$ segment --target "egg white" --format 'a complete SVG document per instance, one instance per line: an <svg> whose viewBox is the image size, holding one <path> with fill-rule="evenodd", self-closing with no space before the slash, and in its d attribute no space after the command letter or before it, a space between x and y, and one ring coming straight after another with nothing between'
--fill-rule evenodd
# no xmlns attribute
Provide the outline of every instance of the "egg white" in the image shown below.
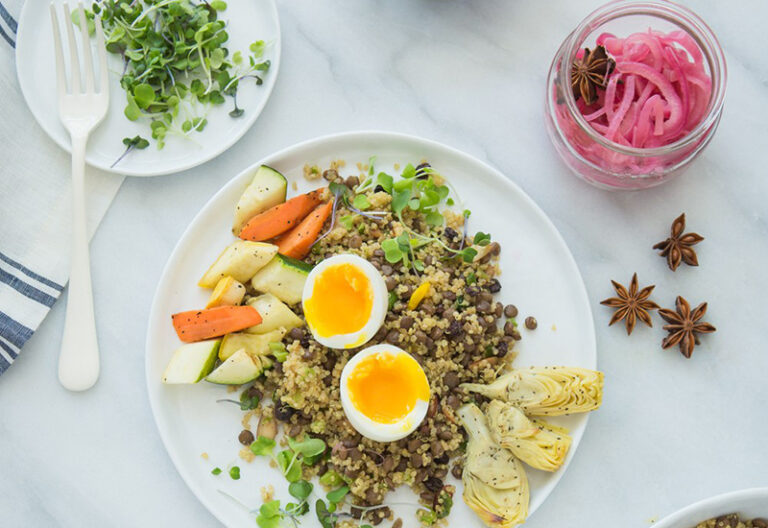
<svg viewBox="0 0 768 528"><path fill-rule="evenodd" d="M425 400L417 399L415 406L408 414L396 422L388 424L376 422L357 409L352 403L347 382L350 374L354 371L357 365L365 358L378 353L397 354L404 354L412 361L417 363L419 370L423 373L421 366L406 352L398 347L388 344L379 344L367 348L359 352L348 361L342 372L340 380L340 398L344 412L352 425L360 434L372 440L380 442L391 442L404 438L413 432L425 418L428 408L429 398Z"/></svg>
<svg viewBox="0 0 768 528"><path fill-rule="evenodd" d="M341 264L350 264L363 273L369 281L371 285L373 296L371 312L365 325L359 330L355 332L330 336L322 336L317 333L309 318L305 317L307 325L316 341L327 347L337 349L353 348L364 345L376 334L383 324L386 316L388 305L388 291L384 279L377 269L369 262L361 257L351 254L341 254L326 259L315 266L309 274L305 283L302 296L302 304L312 297L317 279L328 267Z"/></svg>

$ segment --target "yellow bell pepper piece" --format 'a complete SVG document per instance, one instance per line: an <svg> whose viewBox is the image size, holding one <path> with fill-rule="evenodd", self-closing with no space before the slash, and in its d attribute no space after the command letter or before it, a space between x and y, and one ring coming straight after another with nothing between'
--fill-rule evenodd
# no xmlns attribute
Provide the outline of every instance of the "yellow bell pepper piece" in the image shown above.
<svg viewBox="0 0 768 528"><path fill-rule="evenodd" d="M246 290L244 285L230 276L225 276L219 280L215 287L205 308L210 308L227 305L239 305L244 297Z"/></svg>
<svg viewBox="0 0 768 528"><path fill-rule="evenodd" d="M422 301L428 294L430 290L431 286L430 281L425 281L413 292L408 302L408 306L407 306L409 310L415 310Z"/></svg>

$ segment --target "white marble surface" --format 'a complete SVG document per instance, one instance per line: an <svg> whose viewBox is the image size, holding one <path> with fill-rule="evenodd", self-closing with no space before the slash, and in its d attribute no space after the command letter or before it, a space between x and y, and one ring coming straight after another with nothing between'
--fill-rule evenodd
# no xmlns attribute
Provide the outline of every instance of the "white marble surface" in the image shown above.
<svg viewBox="0 0 768 528"><path fill-rule="evenodd" d="M600 366L607 376L604 407L594 414L576 457L557 489L526 525L531 528L588 526L597 528L638 527L700 498L735 489L768 485L768 348L765 344L768 246L765 163L768 140L768 62L764 48L768 3L761 0L734 2L688 1L713 27L726 51L730 78L723 120L713 143L684 176L655 190L617 195L597 190L572 177L557 159L543 126L543 85L549 61L563 38L598 1L452 1L448 0L295 2L279 1L284 40L283 65L274 95L255 127L227 153L196 170L157 179L127 179L91 245L103 369L99 385L84 394L69 394L56 383L56 361L64 311L60 301L0 384L0 526L217 526L217 522L196 500L176 473L155 431L144 383L144 344L148 310L161 269L186 223L215 191L242 168L266 154L300 140L338 131L375 128L408 132L445 142L491 163L522 186L550 216L567 241L583 273L595 313ZM708 319L718 327L688 361L675 351L662 351L659 319L653 329L639 327L629 340L620 327L607 328L609 312L597 303L612 293L609 278L627 282L635 270L643 283L656 282L655 300L669 307L678 293L695 302L710 301ZM684 210L692 228L708 238L698 247L701 266L671 273L649 247L665 236L669 223Z"/></svg>

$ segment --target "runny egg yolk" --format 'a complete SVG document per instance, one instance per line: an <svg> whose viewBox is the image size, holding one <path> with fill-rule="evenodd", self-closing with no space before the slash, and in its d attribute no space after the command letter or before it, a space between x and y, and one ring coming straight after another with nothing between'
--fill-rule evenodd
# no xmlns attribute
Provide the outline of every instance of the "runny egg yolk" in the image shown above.
<svg viewBox="0 0 768 528"><path fill-rule="evenodd" d="M347 385L351 402L356 409L373 421L384 424L394 423L406 417L414 408L418 400L429 401L429 386L425 374L415 359L405 354L376 353L362 359L349 375Z"/></svg>
<svg viewBox="0 0 768 528"><path fill-rule="evenodd" d="M373 289L369 279L362 270L349 263L342 263L329 267L316 277L313 287L312 294L304 303L304 312L307 321L320 336L326 337L357 332L365 326L371 314L373 303Z"/></svg>

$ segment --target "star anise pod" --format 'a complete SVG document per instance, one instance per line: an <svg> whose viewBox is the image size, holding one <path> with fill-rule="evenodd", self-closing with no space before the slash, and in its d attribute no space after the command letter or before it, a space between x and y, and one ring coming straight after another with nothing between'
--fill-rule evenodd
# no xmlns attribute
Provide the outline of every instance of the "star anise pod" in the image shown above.
<svg viewBox="0 0 768 528"><path fill-rule="evenodd" d="M617 309L609 322L609 326L623 319L625 323L627 334L631 334L638 319L646 324L647 326L652 327L652 322L649 311L660 308L656 303L648 299L655 286L651 285L639 290L637 275L636 272L632 278L630 285L629 290L615 281L611 281L618 297L609 298L602 301L600 303Z"/></svg>
<svg viewBox="0 0 768 528"><path fill-rule="evenodd" d="M700 321L707 311L707 302L702 303L691 311L688 301L678 295L676 299L676 311L661 308L658 312L661 317L669 323L662 328L670 333L662 342L662 348L666 349L678 344L682 354L687 358L691 357L694 348L698 341L698 334L711 333L716 331L715 327L709 323Z"/></svg>
<svg viewBox="0 0 768 528"><path fill-rule="evenodd" d="M682 261L691 266L698 266L698 262L696 253L692 246L704 240L705 238L696 233L689 233L683 234L685 227L685 213L682 213L672 224L670 237L665 240L654 245L653 249L660 249L660 256L666 257L669 268L674 272Z"/></svg>
<svg viewBox="0 0 768 528"><path fill-rule="evenodd" d="M591 105L595 103L597 99L596 88L605 86L609 75L615 64L613 60L609 58L605 49L603 46L597 46L593 51L585 47L583 58L574 60L571 69L571 85L575 99L582 98L587 105Z"/></svg>

